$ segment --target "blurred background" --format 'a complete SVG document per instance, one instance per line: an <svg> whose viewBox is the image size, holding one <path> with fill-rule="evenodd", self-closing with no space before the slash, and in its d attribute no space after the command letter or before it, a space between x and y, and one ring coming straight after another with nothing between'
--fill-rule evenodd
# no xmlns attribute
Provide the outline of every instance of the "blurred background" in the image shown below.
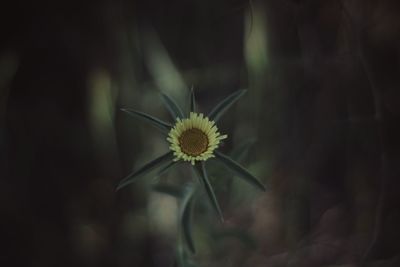
<svg viewBox="0 0 400 267"><path fill-rule="evenodd" d="M194 179L183 166L156 179L148 176L116 193L116 183L134 169L168 150L163 136L154 129L120 111L120 107L130 107L171 121L159 97L160 92L167 93L183 106L187 103L188 89L194 86L199 107L205 114L225 96L239 89L248 88L248 93L220 120L219 129L230 136L221 149L227 154L244 145L248 151L241 163L268 186L268 191L262 194L211 162L211 178L226 220L222 225L211 208L206 196L200 197L194 213L193 235L197 254L186 254L190 266L272 266L312 267L317 266L400 266L400 212L399 208L400 140L400 72L400 2L396 0L229 0L210 1L200 0L142 1L138 0L58 1L15 1L3 2L0 11L0 200L1 266L174 266L176 253L187 250L180 240L178 216L179 198L152 189L154 183L180 187Z"/></svg>

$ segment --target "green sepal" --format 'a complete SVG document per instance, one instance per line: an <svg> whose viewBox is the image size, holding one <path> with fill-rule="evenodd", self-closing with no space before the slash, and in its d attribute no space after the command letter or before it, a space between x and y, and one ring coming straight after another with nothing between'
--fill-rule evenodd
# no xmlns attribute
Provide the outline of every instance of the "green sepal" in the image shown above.
<svg viewBox="0 0 400 267"><path fill-rule="evenodd" d="M190 112L196 112L196 106L195 99L195 95L193 85L190 91L190 103L189 114L190 116Z"/></svg>
<svg viewBox="0 0 400 267"><path fill-rule="evenodd" d="M166 194L173 197L178 198L182 198L183 196L183 192L181 188L177 186L165 183L161 183L159 184L155 184L152 186L152 190L156 192Z"/></svg>
<svg viewBox="0 0 400 267"><path fill-rule="evenodd" d="M182 111L178 105L172 98L167 95L163 93L161 93L161 97L163 102L165 106L168 110L175 121L178 118L184 118L184 115Z"/></svg>
<svg viewBox="0 0 400 267"><path fill-rule="evenodd" d="M247 90L243 89L235 92L228 96L216 105L213 109L208 115L208 118L213 121L217 122L222 115L242 96L246 93Z"/></svg>
<svg viewBox="0 0 400 267"><path fill-rule="evenodd" d="M163 167L158 171L155 177L155 178L160 177L169 171L169 169L173 166L179 162L177 161L172 160L169 162Z"/></svg>
<svg viewBox="0 0 400 267"><path fill-rule="evenodd" d="M212 205L212 206L218 215L222 223L223 221L224 223L224 219L217 199L212 186L209 180L207 171L205 167L205 163L203 162L201 162L201 168L200 172L201 173L197 172L199 175L206 191L208 197Z"/></svg>
<svg viewBox="0 0 400 267"><path fill-rule="evenodd" d="M246 159L251 148L254 144L257 141L254 139L248 139L238 145L231 151L230 155L231 159L236 160L234 161L240 162Z"/></svg>
<svg viewBox="0 0 400 267"><path fill-rule="evenodd" d="M137 179L145 175L151 171L157 168L159 168L173 159L173 152L169 152L165 154L148 163L142 167L138 170L133 172L123 179L121 181L116 188L116 191L124 187L129 184L133 183Z"/></svg>
<svg viewBox="0 0 400 267"><path fill-rule="evenodd" d="M170 130L172 127L172 125L146 113L127 108L121 108L121 111L123 111L130 115L138 118L143 120L144 121L149 123L153 126L157 128L162 131L162 132L167 134Z"/></svg>
<svg viewBox="0 0 400 267"><path fill-rule="evenodd" d="M181 209L180 213L181 223L183 235L189 249L192 253L196 252L192 235L192 221L194 205L195 199L194 200L194 195L195 191L193 186L188 186L185 190L184 197L181 204Z"/></svg>
<svg viewBox="0 0 400 267"><path fill-rule="evenodd" d="M264 185L256 178L243 167L238 163L232 159L228 156L218 151L215 151L216 159L237 175L237 176L241 178L245 181L264 191L266 191L266 189Z"/></svg>

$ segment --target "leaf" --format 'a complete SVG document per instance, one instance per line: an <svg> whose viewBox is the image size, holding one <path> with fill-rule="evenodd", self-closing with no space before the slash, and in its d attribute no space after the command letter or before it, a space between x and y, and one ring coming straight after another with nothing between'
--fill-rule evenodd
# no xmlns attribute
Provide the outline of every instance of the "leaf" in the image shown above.
<svg viewBox="0 0 400 267"><path fill-rule="evenodd" d="M203 161L201 164L201 170L200 177L204 185L206 192L213 207L215 211L216 211L220 218L221 222L224 222L224 219L219 205L212 186L208 178L208 175L205 167L205 163Z"/></svg>
<svg viewBox="0 0 400 267"><path fill-rule="evenodd" d="M176 161L171 161L167 164L157 172L156 177L159 177L163 175L173 166L179 162Z"/></svg>
<svg viewBox="0 0 400 267"><path fill-rule="evenodd" d="M247 156L250 149L254 144L256 140L254 139L248 139L246 140L234 148L230 154L230 157L234 160L239 162L244 160Z"/></svg>
<svg viewBox="0 0 400 267"><path fill-rule="evenodd" d="M166 194L176 198L181 198L183 195L181 188L174 185L168 184L156 184L152 186L152 190L156 192Z"/></svg>
<svg viewBox="0 0 400 267"><path fill-rule="evenodd" d="M190 92L190 107L189 112L194 112L196 111L195 96L193 85Z"/></svg>
<svg viewBox="0 0 400 267"><path fill-rule="evenodd" d="M235 92L228 96L220 102L214 108L208 115L209 119L214 121L217 122L222 115L248 90L243 89Z"/></svg>
<svg viewBox="0 0 400 267"><path fill-rule="evenodd" d="M186 193L181 206L181 221L183 233L183 235L190 251L195 254L195 248L192 236L192 221L194 202L194 189L192 185L191 187L190 187L186 189Z"/></svg>
<svg viewBox="0 0 400 267"><path fill-rule="evenodd" d="M123 111L129 114L130 115L138 118L149 123L160 130L165 133L168 133L172 127L172 125L163 121L148 114L142 112L127 108L121 108L121 111Z"/></svg>
<svg viewBox="0 0 400 267"><path fill-rule="evenodd" d="M232 159L228 156L218 151L215 151L216 159L220 161L223 164L229 169L239 176L239 177L258 188L264 191L266 191L266 189L264 185L256 178L251 174L243 167L238 163Z"/></svg>
<svg viewBox="0 0 400 267"><path fill-rule="evenodd" d="M192 216L193 204L194 200L191 198L188 202L185 209L183 214L182 215L182 221L183 233L189 249L192 253L196 252L192 236Z"/></svg>
<svg viewBox="0 0 400 267"><path fill-rule="evenodd" d="M151 171L162 166L165 162L172 161L173 156L173 152L169 152L165 154L148 163L142 167L138 170L133 172L123 179L118 185L116 189L116 191L117 191L122 188L129 184L133 183L136 179L145 175Z"/></svg>
<svg viewBox="0 0 400 267"><path fill-rule="evenodd" d="M170 97L167 95L163 93L161 93L161 96L164 103L166 107L170 113L174 120L175 120L178 118L183 118L184 116L182 111L175 101Z"/></svg>

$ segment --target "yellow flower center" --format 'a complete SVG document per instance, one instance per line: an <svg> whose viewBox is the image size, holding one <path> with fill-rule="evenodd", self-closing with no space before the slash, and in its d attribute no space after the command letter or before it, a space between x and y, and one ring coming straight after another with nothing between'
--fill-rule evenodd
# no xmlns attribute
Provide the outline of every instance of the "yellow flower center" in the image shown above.
<svg viewBox="0 0 400 267"><path fill-rule="evenodd" d="M183 152L188 155L193 156L197 156L201 154L207 150L209 142L207 135L202 131L196 128L192 128L183 132L179 138L179 142L182 152Z"/></svg>

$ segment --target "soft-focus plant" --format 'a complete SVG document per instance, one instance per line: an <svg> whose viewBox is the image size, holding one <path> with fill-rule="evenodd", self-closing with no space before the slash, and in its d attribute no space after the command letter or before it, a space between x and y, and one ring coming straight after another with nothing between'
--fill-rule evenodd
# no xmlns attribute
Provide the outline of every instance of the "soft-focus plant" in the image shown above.
<svg viewBox="0 0 400 267"><path fill-rule="evenodd" d="M190 94L189 105L188 110L184 113L174 100L165 94L160 94L164 103L174 120L173 124L161 120L148 114L128 108L122 108L121 110L133 116L143 120L149 123L165 134L167 142L169 142L169 151L136 170L120 181L117 187L118 190L134 182L139 178L144 176L153 170L158 170L156 175L159 176L166 172L179 162L187 163L191 166L193 175L198 177L202 186L208 197L212 206L223 223L224 219L212 185L210 182L206 164L209 159L214 158L235 175L259 189L265 191L265 186L239 163L236 161L241 157L237 154L242 150L247 150L248 147L233 150L231 156L226 155L218 150L222 140L228 138L228 135L219 133L216 123L233 104L241 97L245 94L246 90L239 90L226 97L210 111L206 117L203 113L199 113L196 107L194 91L192 87ZM190 183L180 187L174 187L161 185L153 187L155 190L169 194L178 198L181 200L179 217L182 227L182 233L186 242L187 247L192 253L196 252L191 230L193 209L195 204L199 183ZM188 263L187 252L183 251L179 247L178 251L177 262L179 266L195 266L191 263Z"/></svg>

